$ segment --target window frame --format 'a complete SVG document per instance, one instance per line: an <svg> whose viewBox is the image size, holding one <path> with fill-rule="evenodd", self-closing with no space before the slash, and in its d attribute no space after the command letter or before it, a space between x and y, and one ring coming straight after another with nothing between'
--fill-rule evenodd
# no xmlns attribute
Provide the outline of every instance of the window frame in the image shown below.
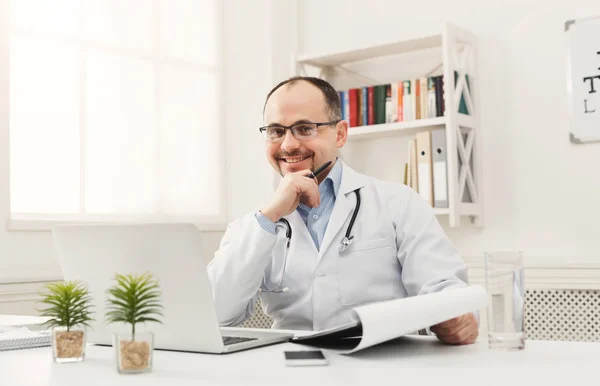
<svg viewBox="0 0 600 386"><path fill-rule="evenodd" d="M216 86L218 142L215 146L222 158L218 165L220 176L219 193L222 197L218 214L214 216L187 216L156 214L89 214L85 213L71 214L17 213L11 211L10 182L11 178L10 169L10 108L7 106L7 151L8 161L5 185L7 190L7 210L8 216L6 230L11 231L51 231L56 225L75 224L113 224L136 223L193 223L202 231L222 231L226 229L229 206L227 200L227 177L226 126L223 91L225 86L223 63L224 47L224 4L219 0L215 0L217 25L215 37L216 55L214 68L206 66L206 70L214 73ZM166 64L177 66L192 65L196 68L202 68L202 65L184 60L155 55L159 38L157 28L153 28L153 55L143 55L138 51L113 47L101 44L87 42L81 39L68 39L56 37L47 37L38 33L13 29L10 25L10 0L1 0L5 8L5 27L3 32L6 45L6 79L10 80L10 71L8 63L10 56L9 43L11 36L24 36L74 44L81 48L80 65L84 65L85 55L84 50L92 48L111 53L123 54L131 58L140 58L151 61L158 66ZM85 184L85 168L81 167L80 211L83 211L85 203L85 193L83 188ZM85 155L84 138L82 134L80 141L82 163ZM159 0L152 0L153 11L159 8ZM10 99L9 81L6 81L6 98ZM84 130L84 119L83 114L80 118L80 130ZM158 12L153 12L153 22L157 23ZM154 73L155 78L159 75L160 67Z"/></svg>

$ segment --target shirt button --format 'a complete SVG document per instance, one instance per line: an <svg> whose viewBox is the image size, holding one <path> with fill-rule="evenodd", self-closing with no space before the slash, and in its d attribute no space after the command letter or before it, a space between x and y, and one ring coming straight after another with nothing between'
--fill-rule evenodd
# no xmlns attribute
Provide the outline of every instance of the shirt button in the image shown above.
<svg viewBox="0 0 600 386"><path fill-rule="evenodd" d="M317 220L319 216L315 214L314 216L313 214L313 219L316 220Z"/></svg>
<svg viewBox="0 0 600 386"><path fill-rule="evenodd" d="M320 278L325 277L325 274L324 274L320 272L319 271L316 275L317 278Z"/></svg>

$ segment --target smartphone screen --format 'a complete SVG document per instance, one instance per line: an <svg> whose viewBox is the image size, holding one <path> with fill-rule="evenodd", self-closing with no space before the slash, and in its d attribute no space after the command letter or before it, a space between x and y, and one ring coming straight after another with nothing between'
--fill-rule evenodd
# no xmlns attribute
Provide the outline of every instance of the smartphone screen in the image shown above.
<svg viewBox="0 0 600 386"><path fill-rule="evenodd" d="M285 360L321 360L325 359L323 353L319 350L312 350L308 351L285 351Z"/></svg>

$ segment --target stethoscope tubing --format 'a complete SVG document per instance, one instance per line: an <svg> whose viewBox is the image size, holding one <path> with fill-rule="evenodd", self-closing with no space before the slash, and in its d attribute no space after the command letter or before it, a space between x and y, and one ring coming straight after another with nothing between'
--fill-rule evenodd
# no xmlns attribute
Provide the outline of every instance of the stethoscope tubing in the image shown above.
<svg viewBox="0 0 600 386"><path fill-rule="evenodd" d="M353 240L354 236L351 235L352 230L358 213L360 208L361 203L361 199L359 189L355 189L354 192L356 196L356 206L354 210L349 224L344 237L340 243L339 252L342 252L349 247ZM278 222L282 222L285 226L286 230L286 237L287 241L285 250L284 255L284 261L282 273L280 280L278 284L275 288L280 288L282 284L287 264L287 255L290 245L292 234L292 229L290 224L288 220L282 217ZM287 287L281 290L260 290L263 292L279 293L288 292Z"/></svg>

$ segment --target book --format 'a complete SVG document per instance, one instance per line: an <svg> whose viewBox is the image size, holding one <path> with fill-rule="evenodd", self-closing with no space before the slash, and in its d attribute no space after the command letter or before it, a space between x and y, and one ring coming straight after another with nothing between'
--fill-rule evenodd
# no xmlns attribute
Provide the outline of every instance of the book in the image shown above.
<svg viewBox="0 0 600 386"><path fill-rule="evenodd" d="M345 110L345 97L346 91L340 91L338 93L340 100L340 104L342 120L346 120L347 118L347 114Z"/></svg>
<svg viewBox="0 0 600 386"><path fill-rule="evenodd" d="M374 104L375 120L375 124L380 124L385 123L385 114L386 92L386 85L377 85L374 89Z"/></svg>
<svg viewBox="0 0 600 386"><path fill-rule="evenodd" d="M354 127L358 126L358 90L356 89L350 89L349 91L348 89L349 97L349 125L350 127Z"/></svg>
<svg viewBox="0 0 600 386"><path fill-rule="evenodd" d="M435 118L437 115L436 97L435 82L435 78L430 76L427 80L428 86L428 117L431 118Z"/></svg>
<svg viewBox="0 0 600 386"><path fill-rule="evenodd" d="M421 117L421 96L420 83L419 79L414 79L412 82L414 86L413 87L414 92L413 93L413 109L414 113L413 118L417 120L422 118Z"/></svg>
<svg viewBox="0 0 600 386"><path fill-rule="evenodd" d="M444 115L443 102L444 97L443 92L443 87L442 82L443 78L442 76L438 76L434 78L435 89L436 107L436 117L440 117Z"/></svg>
<svg viewBox="0 0 600 386"><path fill-rule="evenodd" d="M428 100L429 94L427 78L421 78L419 79L420 85L420 106L421 110L420 115L421 119L425 119L429 117L428 114Z"/></svg>
<svg viewBox="0 0 600 386"><path fill-rule="evenodd" d="M487 305L488 298L485 288L476 285L459 288L449 288L439 292L393 300L384 301L353 307L353 321L321 332L297 334L290 342L330 349L342 354L351 354L393 339L412 334L440 323L471 312L476 312Z"/></svg>
<svg viewBox="0 0 600 386"><path fill-rule="evenodd" d="M343 96L344 94L344 99L343 104L344 102L344 109L343 107L345 117L344 118L348 123L349 126L350 122L350 110L349 95L349 91L344 91Z"/></svg>
<svg viewBox="0 0 600 386"><path fill-rule="evenodd" d="M404 81L403 84L403 121L410 121L414 119L414 117L412 114L412 91L411 87L412 85L411 81Z"/></svg>
<svg viewBox="0 0 600 386"><path fill-rule="evenodd" d="M372 125L375 123L374 112L374 87L370 86L367 91L368 91L368 120L368 125Z"/></svg>
<svg viewBox="0 0 600 386"><path fill-rule="evenodd" d="M362 91L361 104L362 118L361 125L365 126L369 125L368 120L368 88L363 86Z"/></svg>
<svg viewBox="0 0 600 386"><path fill-rule="evenodd" d="M404 109L403 104L404 92L403 87L404 89L404 82L401 81L397 83L398 89L397 94L398 92L398 104L397 108L398 116L397 118L398 122L402 122L404 119L403 114L404 116Z"/></svg>
<svg viewBox="0 0 600 386"><path fill-rule="evenodd" d="M390 84L391 92L391 98L390 109L385 111L390 123L394 122L398 122L398 102L399 94L398 81Z"/></svg>
<svg viewBox="0 0 600 386"><path fill-rule="evenodd" d="M385 113L385 123L392 123L393 121L392 110L393 110L392 89L391 84L387 84L386 87L386 92Z"/></svg>
<svg viewBox="0 0 600 386"><path fill-rule="evenodd" d="M440 108L441 113L440 116L444 116L446 115L445 102L446 94L445 96L444 82L444 78L443 76L439 76L440 91L441 99L440 97L441 109Z"/></svg>
<svg viewBox="0 0 600 386"><path fill-rule="evenodd" d="M51 345L52 334L52 330L45 330L33 331L25 327L16 327L12 328L8 327L0 327L0 351L12 350L30 348L49 346Z"/></svg>
<svg viewBox="0 0 600 386"><path fill-rule="evenodd" d="M363 116L363 111L362 107L363 103L363 99L362 88L358 88L356 89L357 93L357 103L356 101L357 109L357 115L356 126L362 126Z"/></svg>

